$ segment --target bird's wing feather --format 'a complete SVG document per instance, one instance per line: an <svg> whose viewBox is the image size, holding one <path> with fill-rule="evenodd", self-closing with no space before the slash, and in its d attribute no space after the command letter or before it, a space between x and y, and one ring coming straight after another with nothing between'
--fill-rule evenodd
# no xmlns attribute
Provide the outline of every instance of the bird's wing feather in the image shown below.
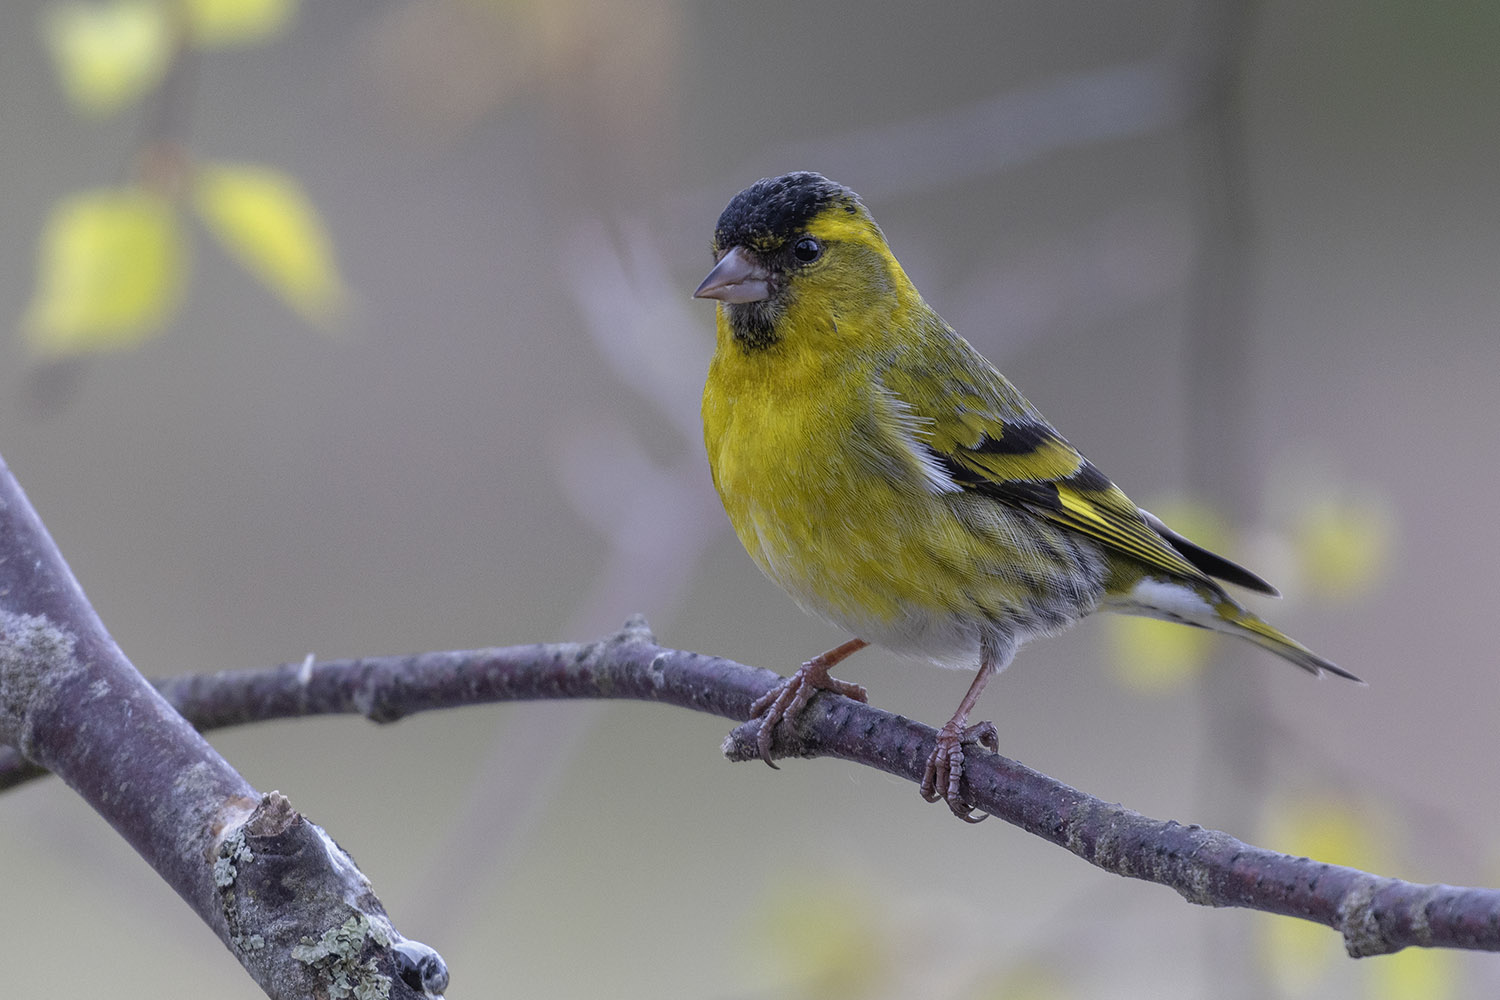
<svg viewBox="0 0 1500 1000"><path fill-rule="evenodd" d="M963 341L953 337L953 346L972 355L967 364L893 365L883 375L887 387L902 398L922 426L923 443L938 464L960 488L1027 511L1094 540L1115 553L1134 559L1151 571L1206 582L1208 575L1160 534L1128 497L1052 428L998 371ZM975 384L975 372L985 372L984 384Z"/></svg>
<svg viewBox="0 0 1500 1000"><path fill-rule="evenodd" d="M1151 528L1193 565L1209 576L1239 585L1247 589L1275 597L1281 597L1280 592L1271 584L1249 570L1198 545L1172 529L1149 511L1140 508L1141 514Z"/></svg>
<svg viewBox="0 0 1500 1000"><path fill-rule="evenodd" d="M1200 571L1150 527L1127 496L1049 427L1008 422L994 426L1000 438L982 437L971 446L951 444L948 448L934 448L941 464L958 485L995 500L1020 507L1085 536L1152 569L1181 577L1200 578ZM1037 449L1008 454L998 462L990 449L1005 442L1007 435L1036 437ZM1068 453L1072 455L1071 470L1057 471Z"/></svg>

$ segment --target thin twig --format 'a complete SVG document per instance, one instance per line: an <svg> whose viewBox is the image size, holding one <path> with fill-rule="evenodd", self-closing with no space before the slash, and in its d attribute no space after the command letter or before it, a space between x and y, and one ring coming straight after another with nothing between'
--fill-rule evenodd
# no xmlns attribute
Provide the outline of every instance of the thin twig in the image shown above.
<svg viewBox="0 0 1500 1000"><path fill-rule="evenodd" d="M1199 905L1240 907L1307 919L1338 930L1353 957L1390 953L1412 945L1500 951L1500 890L1417 884L1254 847L1218 831L1151 818L1090 796L1010 759L975 749L965 760L965 796L973 805L1114 873L1168 886ZM306 715L356 713L384 723L418 712L486 702L570 698L619 698L654 701L743 721L752 702L781 679L773 672L706 655L658 647L643 618L635 617L620 633L594 643L561 643L283 665L277 668L178 678L160 684L165 695L203 728ZM775 756L833 756L918 782L937 735L928 726L843 698L820 695L809 705L796 732L778 729ZM732 731L723 750L733 761L755 758L757 723L748 722Z"/></svg>

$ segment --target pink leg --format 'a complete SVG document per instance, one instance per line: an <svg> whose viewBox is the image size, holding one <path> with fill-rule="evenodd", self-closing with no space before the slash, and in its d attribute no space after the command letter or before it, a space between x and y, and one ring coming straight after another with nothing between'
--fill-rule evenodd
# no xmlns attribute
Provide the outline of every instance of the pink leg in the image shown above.
<svg viewBox="0 0 1500 1000"><path fill-rule="evenodd" d="M829 676L829 669L868 644L865 640L854 638L806 662L790 677L771 689L750 707L751 716L761 720L757 743L761 758L775 769L771 754L772 734L776 725L784 719L793 725L813 695L820 690L832 691L860 702L868 700L865 689L858 685L838 680Z"/></svg>
<svg viewBox="0 0 1500 1000"><path fill-rule="evenodd" d="M960 791L964 759L963 745L978 743L992 750L998 750L998 736L993 724L987 721L966 727L967 719L988 681L999 669L995 656L986 649L978 672L954 715L939 731L936 748L928 760L920 790L924 799L930 802L944 800L954 814L969 823L981 822L988 814L975 815L972 808L963 800Z"/></svg>

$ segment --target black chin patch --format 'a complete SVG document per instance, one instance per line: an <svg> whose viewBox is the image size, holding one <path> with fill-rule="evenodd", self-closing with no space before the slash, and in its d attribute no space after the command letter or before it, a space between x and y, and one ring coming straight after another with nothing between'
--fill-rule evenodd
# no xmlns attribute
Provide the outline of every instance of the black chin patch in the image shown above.
<svg viewBox="0 0 1500 1000"><path fill-rule="evenodd" d="M776 177L762 179L736 195L721 214L715 230L715 246L721 250L734 246L744 246L762 250L783 244L794 235L802 231L811 219L832 202L844 201L852 212L859 201L854 192L814 172L793 172Z"/></svg>
<svg viewBox="0 0 1500 1000"><path fill-rule="evenodd" d="M730 328L736 342L747 350L754 351L770 347L778 341L776 322L781 308L771 300L754 302L729 304L725 309Z"/></svg>

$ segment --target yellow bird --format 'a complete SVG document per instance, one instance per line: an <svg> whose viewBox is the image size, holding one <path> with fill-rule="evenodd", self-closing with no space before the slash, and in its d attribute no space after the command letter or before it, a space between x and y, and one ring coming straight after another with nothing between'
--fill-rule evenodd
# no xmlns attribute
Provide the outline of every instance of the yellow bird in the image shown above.
<svg viewBox="0 0 1500 1000"><path fill-rule="evenodd" d="M1168 619L1245 638L1312 673L1354 677L1267 624L1232 598L1217 579L1274 596L1277 590L1249 571L1196 545L1135 504L1058 433L1011 383L926 304L890 250L881 230L856 193L816 173L798 172L761 180L735 196L718 219L712 244L716 263L694 295L717 300L717 343L701 402L705 443L715 485L739 539L760 568L807 610L858 636L811 660L758 702L760 756L769 763L772 729L784 718L794 722L812 695L826 688L864 701L863 688L830 677L829 668L870 642L943 665L978 667L972 685L939 735L920 790L927 801L945 800L956 816L975 819L960 790L965 744L994 745L994 726L966 724L981 690L1030 637L1058 633L1097 609Z"/></svg>

